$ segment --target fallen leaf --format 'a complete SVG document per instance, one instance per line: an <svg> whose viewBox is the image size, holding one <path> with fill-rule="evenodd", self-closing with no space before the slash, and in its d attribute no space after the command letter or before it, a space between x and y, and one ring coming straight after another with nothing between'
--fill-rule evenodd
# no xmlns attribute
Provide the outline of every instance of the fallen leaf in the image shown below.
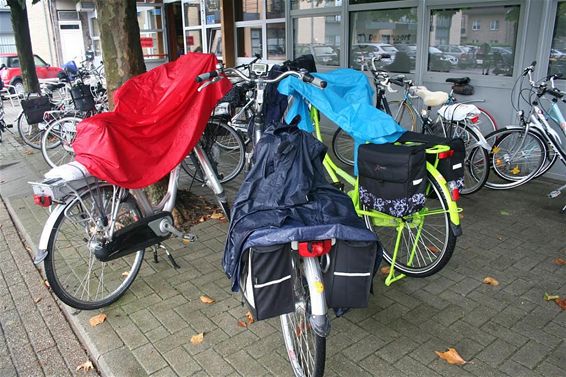
<svg viewBox="0 0 566 377"><path fill-rule="evenodd" d="M503 236L499 235L496 236L498 240L503 241L505 238Z"/></svg>
<svg viewBox="0 0 566 377"><path fill-rule="evenodd" d="M81 370L86 372L87 371L95 369L91 361L87 361L79 365L76 369L76 371L80 371Z"/></svg>
<svg viewBox="0 0 566 377"><path fill-rule="evenodd" d="M107 317L106 314L102 313L99 314L90 318L89 321L90 325L93 327L94 327L102 323L106 320Z"/></svg>
<svg viewBox="0 0 566 377"><path fill-rule="evenodd" d="M191 342L193 345L197 345L202 343L204 339L204 332L201 332L201 333L194 335L191 338Z"/></svg>
<svg viewBox="0 0 566 377"><path fill-rule="evenodd" d="M380 268L380 273L384 275L388 275L390 272L390 266L385 266Z"/></svg>
<svg viewBox="0 0 566 377"><path fill-rule="evenodd" d="M556 300L560 298L560 296L556 295L549 295L549 294L545 292L544 296L544 300L547 301L552 301Z"/></svg>
<svg viewBox="0 0 566 377"><path fill-rule="evenodd" d="M199 220L200 223L204 222L205 220L204 216L202 216Z"/></svg>
<svg viewBox="0 0 566 377"><path fill-rule="evenodd" d="M499 284L499 283L495 278L491 277L486 277L485 279L484 277L483 283L488 284L486 285L498 286Z"/></svg>
<svg viewBox="0 0 566 377"><path fill-rule="evenodd" d="M439 253L440 251L436 246L430 245L428 246L426 246L429 251L434 254Z"/></svg>
<svg viewBox="0 0 566 377"><path fill-rule="evenodd" d="M249 325L241 320L238 320L238 326L240 327L247 328L248 326Z"/></svg>
<svg viewBox="0 0 566 377"><path fill-rule="evenodd" d="M252 324L256 321L255 320L252 313L249 310L246 314L246 318L247 322L248 325Z"/></svg>
<svg viewBox="0 0 566 377"><path fill-rule="evenodd" d="M205 304L211 304L215 303L215 300L210 297L206 295L201 295L200 297L200 301Z"/></svg>
<svg viewBox="0 0 566 377"><path fill-rule="evenodd" d="M51 288L49 282L46 280L44 280L44 284L47 288Z"/></svg>
<svg viewBox="0 0 566 377"><path fill-rule="evenodd" d="M511 214L508 212L503 210L499 212L501 213L500 214L504 216L508 216Z"/></svg>
<svg viewBox="0 0 566 377"><path fill-rule="evenodd" d="M553 263L560 266L566 265L566 260L562 258L561 259L560 257L555 259L554 258Z"/></svg>
<svg viewBox="0 0 566 377"><path fill-rule="evenodd" d="M562 310L566 310L566 298L562 299L556 299L555 302Z"/></svg>
<svg viewBox="0 0 566 377"><path fill-rule="evenodd" d="M443 352L435 351L435 352L440 358L453 365L463 365L467 363L459 354L454 348L449 348L447 351Z"/></svg>
<svg viewBox="0 0 566 377"><path fill-rule="evenodd" d="M129 275L129 272L127 271L123 272L121 275L122 277L126 277L126 279Z"/></svg>
<svg viewBox="0 0 566 377"><path fill-rule="evenodd" d="M209 217L212 219L221 219L225 216L223 214L219 213L214 213Z"/></svg>
<svg viewBox="0 0 566 377"><path fill-rule="evenodd" d="M492 153L496 154L500 152L501 148L497 146L494 146L492 149Z"/></svg>
<svg viewBox="0 0 566 377"><path fill-rule="evenodd" d="M32 155L34 152L31 150L27 150L23 152L25 155Z"/></svg>
<svg viewBox="0 0 566 377"><path fill-rule="evenodd" d="M39 297L34 300L34 301L36 304L40 302L42 299L42 297Z"/></svg>
<svg viewBox="0 0 566 377"><path fill-rule="evenodd" d="M519 167L517 166L515 166L510 172L515 175L518 175L521 171Z"/></svg>

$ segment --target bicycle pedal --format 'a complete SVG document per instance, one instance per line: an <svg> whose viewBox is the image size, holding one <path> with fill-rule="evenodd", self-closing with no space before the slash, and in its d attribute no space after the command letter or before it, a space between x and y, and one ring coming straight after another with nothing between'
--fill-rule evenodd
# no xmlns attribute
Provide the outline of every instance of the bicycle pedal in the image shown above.
<svg viewBox="0 0 566 377"><path fill-rule="evenodd" d="M548 198L552 198L552 199L557 197L561 195L561 191L557 190L550 192L547 196Z"/></svg>

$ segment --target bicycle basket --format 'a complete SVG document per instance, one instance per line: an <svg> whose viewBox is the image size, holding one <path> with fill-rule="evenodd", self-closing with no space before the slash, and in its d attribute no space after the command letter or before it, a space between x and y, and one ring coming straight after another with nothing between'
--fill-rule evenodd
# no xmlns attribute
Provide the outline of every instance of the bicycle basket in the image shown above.
<svg viewBox="0 0 566 377"><path fill-rule="evenodd" d="M234 85L230 91L218 102L221 103L228 103L235 107L243 107L246 103L246 89L238 85Z"/></svg>
<svg viewBox="0 0 566 377"><path fill-rule="evenodd" d="M76 110L81 111L87 112L95 109L95 102L89 85L88 85L82 83L74 85L71 89L71 96L73 100Z"/></svg>
<svg viewBox="0 0 566 377"><path fill-rule="evenodd" d="M27 99L21 100L21 105L28 124L35 124L43 122L43 117L45 112L51 110L51 104L48 97L44 96L37 97L28 97Z"/></svg>

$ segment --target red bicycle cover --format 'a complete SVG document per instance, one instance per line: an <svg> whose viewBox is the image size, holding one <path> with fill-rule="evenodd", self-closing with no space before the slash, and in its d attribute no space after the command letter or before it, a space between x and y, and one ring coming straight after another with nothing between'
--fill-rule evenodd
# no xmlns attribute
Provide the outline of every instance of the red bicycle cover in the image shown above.
<svg viewBox="0 0 566 377"><path fill-rule="evenodd" d="M194 147L200 138L215 105L231 88L231 82L224 78L217 83L209 85L200 92L196 91L200 85L195 80L197 75L216 70L217 58L211 54L189 53L172 62L156 67L150 71L130 79L117 90L114 97L115 108L113 112L102 113L86 119L78 124L77 135L73 145L76 160L84 165L92 175L125 188L132 189L143 188L155 183L161 179L183 160Z"/></svg>

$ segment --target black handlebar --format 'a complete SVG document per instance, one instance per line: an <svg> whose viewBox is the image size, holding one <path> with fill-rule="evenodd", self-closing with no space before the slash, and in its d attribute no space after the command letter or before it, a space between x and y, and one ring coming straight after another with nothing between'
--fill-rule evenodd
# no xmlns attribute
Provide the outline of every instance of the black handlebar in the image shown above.
<svg viewBox="0 0 566 377"><path fill-rule="evenodd" d="M196 77L196 82L199 83L208 79L214 78L218 76L219 74L217 70L201 74Z"/></svg>
<svg viewBox="0 0 566 377"><path fill-rule="evenodd" d="M327 86L327 82L313 76L309 73L305 73L303 76L303 81L307 83L311 83L316 86L320 88L324 88Z"/></svg>

